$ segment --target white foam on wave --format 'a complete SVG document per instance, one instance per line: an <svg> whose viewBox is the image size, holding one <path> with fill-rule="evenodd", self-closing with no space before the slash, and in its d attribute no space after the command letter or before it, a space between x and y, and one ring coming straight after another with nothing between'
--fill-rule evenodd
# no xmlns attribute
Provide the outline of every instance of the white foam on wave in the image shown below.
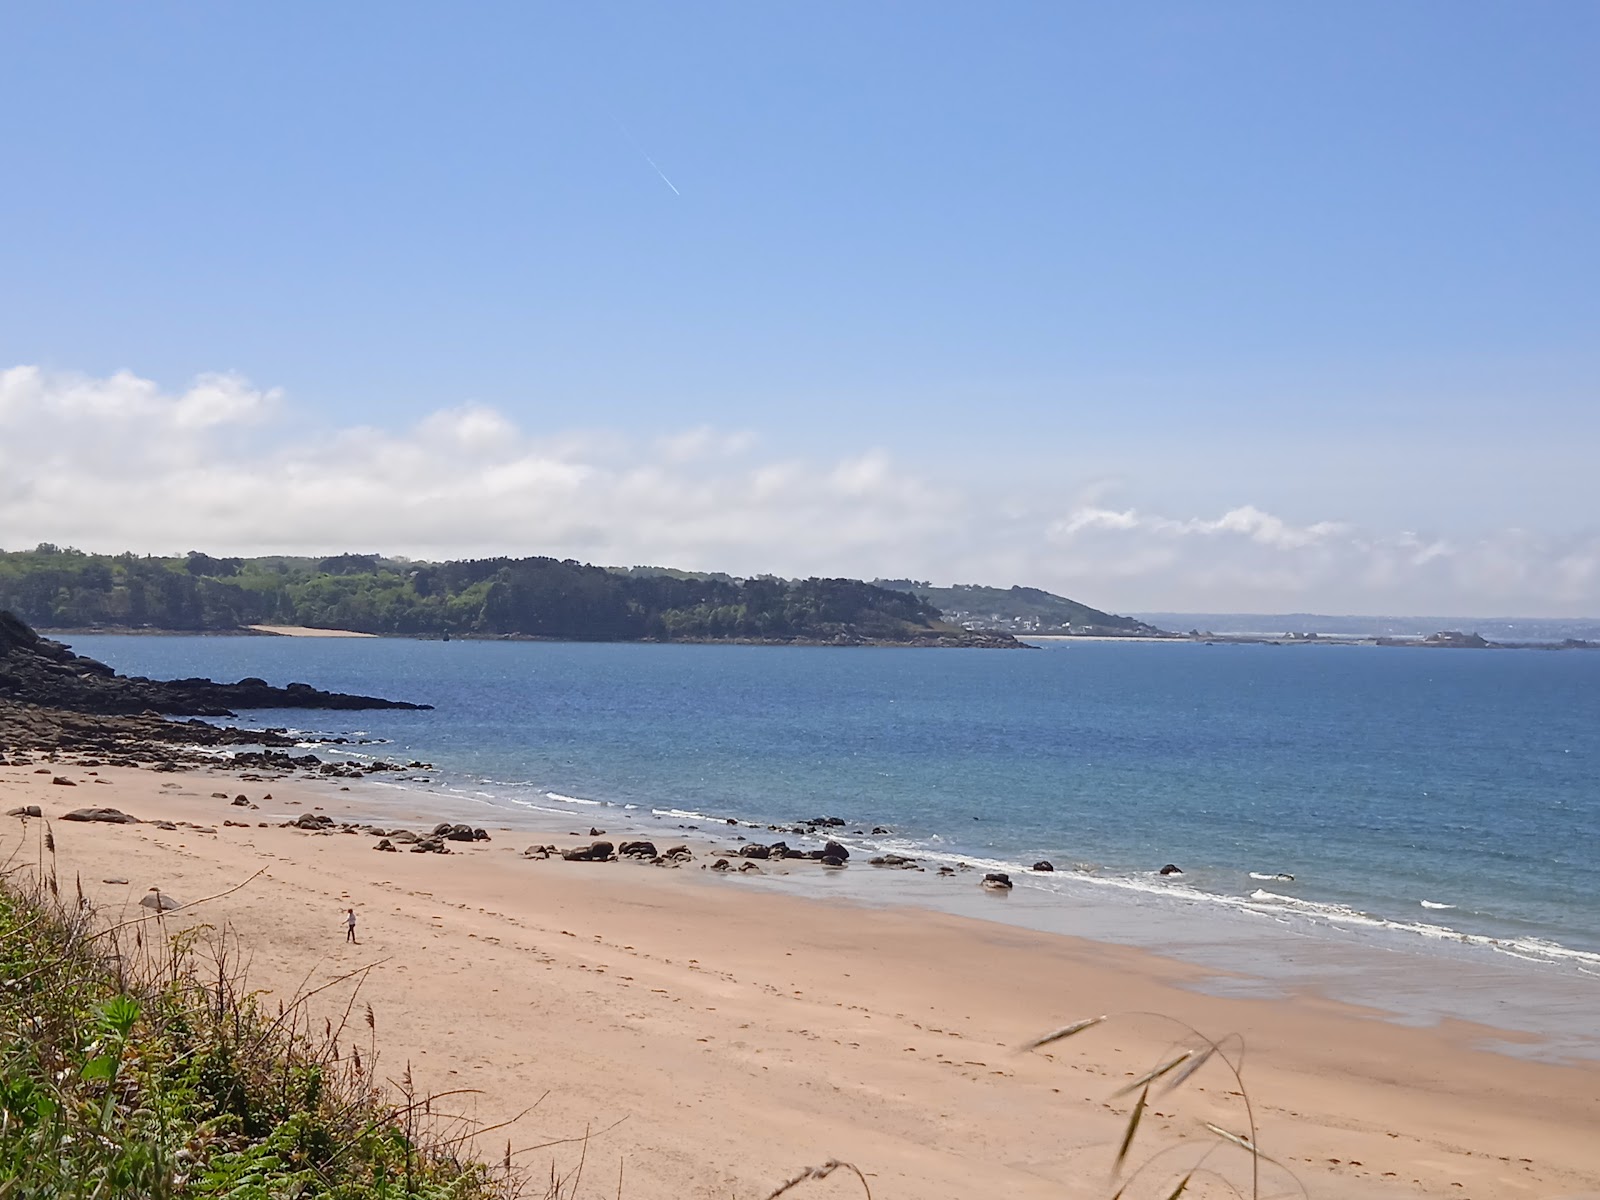
<svg viewBox="0 0 1600 1200"><path fill-rule="evenodd" d="M608 802L604 801L569 796L552 791L544 793L552 800L566 804L602 807L609 806Z"/></svg>
<svg viewBox="0 0 1600 1200"><path fill-rule="evenodd" d="M1457 907L1456 905L1432 901L1424 899L1420 901L1420 905L1425 908L1435 910L1444 910L1453 909Z"/></svg>
<svg viewBox="0 0 1600 1200"><path fill-rule="evenodd" d="M1295 877L1286 873L1266 873L1251 871L1248 878L1259 881L1280 882L1293 882Z"/></svg>
<svg viewBox="0 0 1600 1200"><path fill-rule="evenodd" d="M1428 923L1385 919L1341 904L1314 902L1259 889L1251 894L1250 900L1268 909L1287 909L1334 925L1365 927L1485 948L1527 961L1547 964L1559 962L1600 968L1600 953L1572 949L1547 940L1533 937L1499 938L1481 934L1472 934L1446 926ZM1453 908L1447 905L1428 905L1439 908Z"/></svg>

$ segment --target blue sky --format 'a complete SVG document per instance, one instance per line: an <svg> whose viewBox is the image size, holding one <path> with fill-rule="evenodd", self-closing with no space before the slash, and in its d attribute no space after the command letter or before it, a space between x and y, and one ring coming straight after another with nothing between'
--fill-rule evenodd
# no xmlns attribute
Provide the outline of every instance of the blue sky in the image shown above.
<svg viewBox="0 0 1600 1200"><path fill-rule="evenodd" d="M1127 608L1600 612L1600 535L1592 461L1600 427L1600 10L1592 5L1019 4L14 5L1 13L0 370L12 368L10 490L0 481L0 546L47 538L111 548L491 550L760 570L902 574L1047 585ZM179 514L115 501L81 513L23 444L22 422L80 438L115 409L119 448L154 439L134 484L163 468L188 502ZM421 537L398 497L381 523L384 464L361 478L371 514L303 455L354 438L423 450L408 470L463 513ZM231 461L243 473L268 460L304 492L307 520L271 528L207 495L197 464ZM181 462L162 422L217 373L253 401L204 427ZM542 478L582 476L570 490L451 490L447 481L516 464ZM463 459L428 458L451 414L491 414L499 432ZM1241 510L1320 535L1266 534ZM69 400L98 386L94 417Z"/></svg>

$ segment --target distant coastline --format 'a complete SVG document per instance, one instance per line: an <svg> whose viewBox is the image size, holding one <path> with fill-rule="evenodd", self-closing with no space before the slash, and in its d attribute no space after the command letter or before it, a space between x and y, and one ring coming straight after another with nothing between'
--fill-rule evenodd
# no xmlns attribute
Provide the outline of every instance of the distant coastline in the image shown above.
<svg viewBox="0 0 1600 1200"><path fill-rule="evenodd" d="M969 649L1034 649L1024 640L1002 633L977 630L954 630L917 638L874 638L845 634L831 638L809 638L699 637L645 638L559 637L533 634L472 632L443 635L436 633L374 633L306 627L276 626L249 626L209 629L107 626L38 626L38 633L54 638L86 636L239 637L330 639L502 642L538 642L567 644L708 645L785 646L828 648Z"/></svg>
<svg viewBox="0 0 1600 1200"><path fill-rule="evenodd" d="M1600 650L1600 641L1568 639L1558 642L1536 641L1491 641L1478 635L1451 631L1440 631L1426 636L1389 636L1317 634L1273 636L1260 634L1193 633L1158 636L1144 635L1087 635L1048 633L1018 635L1022 640L1043 641L1158 642L1164 643L1221 645L1328 646L1371 646L1430 649L1501 650Z"/></svg>
<svg viewBox="0 0 1600 1200"><path fill-rule="evenodd" d="M206 630L116 626L43 627L38 632L49 636L288 637L319 639L375 639L634 644L785 646L828 648L904 648L1029 649L1031 642L1076 642L1302 646L1371 646L1395 648L1479 650L1600 650L1600 641L1573 638L1560 641L1496 641L1455 631L1443 631L1423 636L1384 636L1349 634L1314 634L1164 633L1152 634L1062 633L1006 633L976 629L967 630L965 637L949 634L917 640L854 638L809 638L693 637L661 639L566 638L524 634L461 633L444 640L438 633L368 633L346 630L285 626L251 626Z"/></svg>

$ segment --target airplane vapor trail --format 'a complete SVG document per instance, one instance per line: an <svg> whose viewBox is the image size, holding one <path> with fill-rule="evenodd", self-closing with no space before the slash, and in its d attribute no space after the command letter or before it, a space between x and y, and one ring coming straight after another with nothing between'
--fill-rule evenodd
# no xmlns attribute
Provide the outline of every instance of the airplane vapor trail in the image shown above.
<svg viewBox="0 0 1600 1200"><path fill-rule="evenodd" d="M624 136L652 168L670 190L677 196L681 196L681 192L672 182L619 118L614 117L615 122Z"/></svg>
<svg viewBox="0 0 1600 1200"><path fill-rule="evenodd" d="M681 196L681 193L655 162L648 154L641 150L641 153L665 184L672 190L675 195Z"/></svg>

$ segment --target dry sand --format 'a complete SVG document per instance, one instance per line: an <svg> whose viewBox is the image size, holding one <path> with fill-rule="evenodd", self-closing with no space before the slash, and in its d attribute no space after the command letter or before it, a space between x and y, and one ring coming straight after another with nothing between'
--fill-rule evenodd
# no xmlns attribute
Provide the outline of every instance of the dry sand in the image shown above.
<svg viewBox="0 0 1600 1200"><path fill-rule="evenodd" d="M460 847L450 856L374 853L372 837L222 825L222 820L273 820L319 807L336 816L362 800L335 785L58 766L78 787L58 787L29 767L0 768L0 809L38 802L49 818L85 804L113 805L142 818L199 821L217 831L53 823L59 870L112 910L130 912L151 885L190 901L267 870L242 890L164 920L231 926L251 953L251 982L285 995L372 963L361 997L375 1008L382 1072L393 1079L407 1063L425 1088L475 1088L478 1117L500 1122L539 1102L508 1131L514 1148L594 1131L582 1196L615 1197L619 1164L628 1199L763 1197L801 1167L837 1157L860 1165L877 1200L1102 1196L1131 1101L1111 1093L1167 1054L1179 1032L1161 1017L1124 1017L1037 1054L1014 1052L1027 1039L1082 1016L1143 1011L1178 1017L1213 1035L1242 1034L1263 1149L1288 1164L1312 1197L1600 1197L1600 1066L1534 1063L1473 1048L1494 1031L1459 1025L1417 1030L1310 995L1269 1001L1204 995L1188 987L1208 972L1140 951L923 911L865 909L753 890L747 880L698 870L522 859L526 835ZM1202 1120L1242 1130L1245 1115L1227 1077L1210 1065L1180 1092L1153 1101L1133 1159L1172 1145L1174 1166L1211 1141ZM0 854L37 853L38 822L0 824ZM860 1186L837 1175L792 1195L860 1196ZM530 1153L528 1165L572 1167L575 1150ZM358 911L360 944L344 943L345 906ZM248 794L261 810L235 808L212 791ZM483 1148L498 1159L506 1130Z"/></svg>

